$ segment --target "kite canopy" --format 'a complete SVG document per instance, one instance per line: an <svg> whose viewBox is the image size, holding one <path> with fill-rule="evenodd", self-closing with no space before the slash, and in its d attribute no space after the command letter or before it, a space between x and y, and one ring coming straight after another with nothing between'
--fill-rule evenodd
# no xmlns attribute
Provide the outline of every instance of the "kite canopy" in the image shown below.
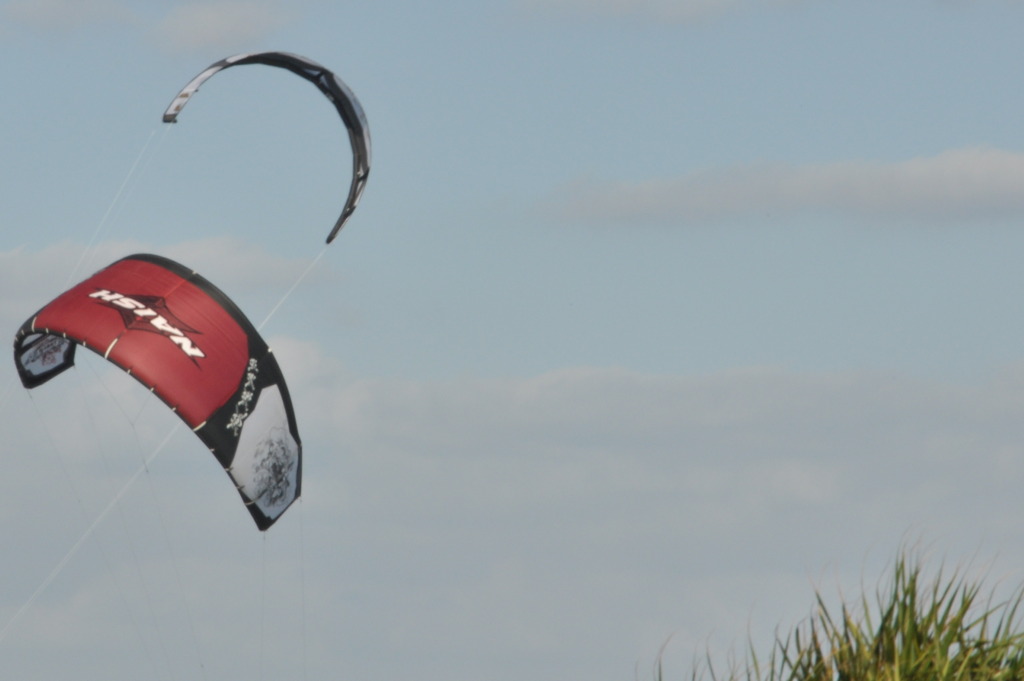
<svg viewBox="0 0 1024 681"><path fill-rule="evenodd" d="M235 55L214 63L191 80L176 96L163 115L163 122L168 123L176 122L178 114L204 82L220 71L233 66L248 64L260 64L284 68L315 84L334 105L347 128L353 155L353 175L346 202L342 212L326 240L328 244L332 242L356 207L368 177L371 151L369 131L364 112L358 100L344 82L323 66L309 59L286 52L261 52Z"/></svg>
<svg viewBox="0 0 1024 681"><path fill-rule="evenodd" d="M35 389L73 365L76 345L83 345L125 370L162 399L203 441L228 473L260 530L268 529L301 494L301 443L288 390L276 359L253 325L224 293L191 269L158 255L138 254L121 259L58 296L25 322L15 336L14 359L23 386Z"/></svg>

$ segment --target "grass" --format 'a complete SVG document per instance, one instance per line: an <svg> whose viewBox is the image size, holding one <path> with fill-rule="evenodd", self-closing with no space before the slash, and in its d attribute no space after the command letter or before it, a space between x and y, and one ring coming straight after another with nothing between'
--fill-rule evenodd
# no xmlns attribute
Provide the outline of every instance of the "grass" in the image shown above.
<svg viewBox="0 0 1024 681"><path fill-rule="evenodd" d="M993 594L982 594L981 586L958 571L946 577L941 570L933 580L924 578L919 561L902 554L895 564L890 584L877 592L873 608L867 595L852 607L844 602L831 612L818 592L815 613L786 637L778 637L767 660L759 659L751 646L744 666L731 665L726 673L716 670L711 660L691 672L693 681L1024 681L1024 633L1019 630L1018 612L1024 593L1019 589L1008 601L996 602ZM657 681L662 681L663 670L659 662L655 671Z"/></svg>

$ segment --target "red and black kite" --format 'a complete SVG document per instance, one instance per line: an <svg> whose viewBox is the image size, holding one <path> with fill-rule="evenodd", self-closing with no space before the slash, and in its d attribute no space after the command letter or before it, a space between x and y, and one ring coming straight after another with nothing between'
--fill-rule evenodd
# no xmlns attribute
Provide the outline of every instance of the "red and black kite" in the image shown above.
<svg viewBox="0 0 1024 681"><path fill-rule="evenodd" d="M77 344L94 351L132 375L174 410L208 447L228 473L260 530L268 529L299 496L301 485L301 443L288 390L275 357L250 321L226 295L199 274L167 258L142 253L121 259L58 296L25 322L15 336L15 363L24 387L35 388L72 366Z"/></svg>

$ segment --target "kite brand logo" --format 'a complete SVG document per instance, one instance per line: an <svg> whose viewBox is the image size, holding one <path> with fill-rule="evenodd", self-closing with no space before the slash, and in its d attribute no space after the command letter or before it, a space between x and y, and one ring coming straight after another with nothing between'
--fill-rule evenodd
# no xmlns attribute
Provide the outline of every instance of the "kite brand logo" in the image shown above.
<svg viewBox="0 0 1024 681"><path fill-rule="evenodd" d="M171 313L163 297L156 296L138 295L128 296L101 288L88 296L98 302L119 312L125 325L126 329L147 331L161 334L168 338L187 356L194 362L198 359L207 356L186 333L201 333L184 324Z"/></svg>

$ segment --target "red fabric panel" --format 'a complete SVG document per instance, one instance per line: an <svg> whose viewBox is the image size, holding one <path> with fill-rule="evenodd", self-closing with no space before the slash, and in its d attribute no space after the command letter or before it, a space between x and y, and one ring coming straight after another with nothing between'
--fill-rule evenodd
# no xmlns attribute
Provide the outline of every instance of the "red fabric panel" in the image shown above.
<svg viewBox="0 0 1024 681"><path fill-rule="evenodd" d="M197 286L156 264L145 261L126 259L117 262L64 293L40 311L34 323L34 329L66 334L102 355L110 349L108 359L129 372L179 412L184 421L192 428L202 423L238 389L248 358L248 340L244 331L222 306Z"/></svg>

